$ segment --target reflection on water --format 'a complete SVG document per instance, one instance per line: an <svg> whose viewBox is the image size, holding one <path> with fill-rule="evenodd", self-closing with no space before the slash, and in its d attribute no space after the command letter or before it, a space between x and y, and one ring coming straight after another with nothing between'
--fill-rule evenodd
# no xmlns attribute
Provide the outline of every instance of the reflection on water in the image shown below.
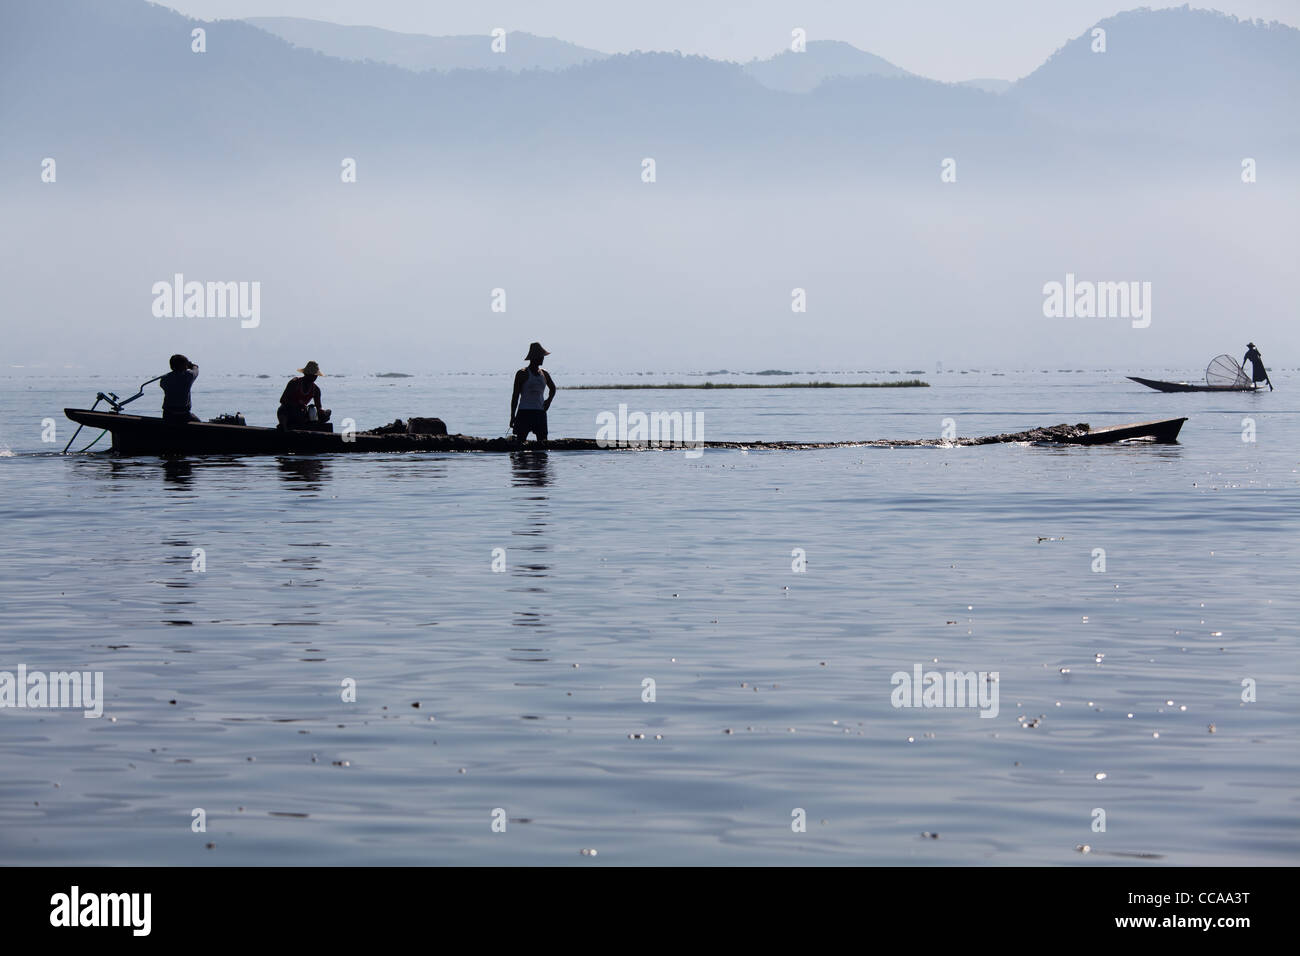
<svg viewBox="0 0 1300 956"><path fill-rule="evenodd" d="M285 553L279 560L279 565L292 574L299 575L309 572L320 572L323 568L321 551L331 546L328 542L317 540L302 540L295 538L284 543L284 547L294 549ZM317 587L323 579L317 576L303 578L295 575L284 582L285 587ZM317 521L284 522L293 526L291 533L296 536L305 533L304 525L321 524Z"/></svg>
<svg viewBox="0 0 1300 956"><path fill-rule="evenodd" d="M518 488L549 488L554 478L546 451L526 451L510 453L512 486ZM541 535L547 525L550 514L548 494L522 494L513 499L527 505L525 526L512 532L517 535ZM544 544L533 550L546 550Z"/></svg>
<svg viewBox="0 0 1300 956"><path fill-rule="evenodd" d="M196 574L206 573L206 550L190 538L163 538L160 542L163 547L176 549L174 554L166 551L168 565L175 567L175 577L170 580L161 580L156 582L169 589L186 589L193 586ZM183 592L178 596L162 598L159 602L163 616L159 621L166 626L191 626L195 623L188 614L197 603ZM189 470L185 469L185 475L177 480L183 483L190 480ZM173 480L164 470L167 481Z"/></svg>
<svg viewBox="0 0 1300 956"><path fill-rule="evenodd" d="M528 627L542 627L546 626L545 615L532 611L517 611L513 612L511 624L515 626ZM543 591L544 589L524 589L529 590Z"/></svg>
<svg viewBox="0 0 1300 956"><path fill-rule="evenodd" d="M516 487L548 487L553 479L550 460L546 451L519 451L510 453L512 476L512 484Z"/></svg>
<svg viewBox="0 0 1300 956"><path fill-rule="evenodd" d="M168 554L168 564L176 567L177 573L176 579L160 582L167 588L187 588L192 586L194 573L206 573L206 550L190 539L182 538L175 539L167 538L160 541L164 547L177 549L175 554Z"/></svg>
<svg viewBox="0 0 1300 956"><path fill-rule="evenodd" d="M1180 443L1165 444L1142 440L1133 440L1109 445L1083 446L1048 442L1033 443L1035 448L1049 454L1053 453L1064 456L1076 456L1082 454L1113 456L1119 456L1140 461L1148 461L1153 458L1172 460L1182 459L1184 450Z"/></svg>
<svg viewBox="0 0 1300 956"><path fill-rule="evenodd" d="M302 483L304 491L319 491L321 482L329 477L329 459L318 457L291 458L287 457L277 458L278 474L283 481L294 483Z"/></svg>
<svg viewBox="0 0 1300 956"><path fill-rule="evenodd" d="M550 564L540 559L551 547L542 537L551 517L549 494L539 493L516 495L515 500L524 504L522 525L512 531L512 535L522 537L525 542L511 547L515 552L529 552L520 560L511 561L511 572L513 576L535 579L531 583L510 590L527 596L525 600L543 600L547 591L538 579L545 579L551 570ZM545 451L520 451L510 453L512 487L520 488L549 488L554 478L549 457ZM522 609L513 611L511 623L516 626L533 627L545 626L544 614Z"/></svg>
<svg viewBox="0 0 1300 956"><path fill-rule="evenodd" d="M156 457L122 457L107 454L87 456L73 460L73 475L98 483L104 476L115 481L119 479L156 480L161 472L163 486L171 491L198 491L205 482L196 483L197 478L205 477L218 478L214 471L243 473L257 460L234 456L220 457L192 457L178 456Z"/></svg>
<svg viewBox="0 0 1300 956"><path fill-rule="evenodd" d="M165 458L163 462L164 481L168 484L172 484L182 487L187 487L192 479L192 462L186 458Z"/></svg>

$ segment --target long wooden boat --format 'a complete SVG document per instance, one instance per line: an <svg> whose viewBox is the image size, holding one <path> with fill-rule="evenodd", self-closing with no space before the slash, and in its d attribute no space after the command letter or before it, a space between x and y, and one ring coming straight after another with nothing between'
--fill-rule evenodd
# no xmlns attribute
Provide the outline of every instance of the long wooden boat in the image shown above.
<svg viewBox="0 0 1300 956"><path fill-rule="evenodd" d="M1183 424L1187 421L1186 417L1171 419L1090 429L1069 443L1091 445L1102 444L1139 439L1144 439L1160 443L1172 443L1176 441Z"/></svg>
<svg viewBox="0 0 1300 956"><path fill-rule="evenodd" d="M1164 392L1252 392L1260 390L1254 385L1218 385L1196 384L1184 382L1173 382L1154 380L1128 375L1129 379L1150 388Z"/></svg>
<svg viewBox="0 0 1300 956"><path fill-rule="evenodd" d="M593 439L562 438L549 440L544 446L524 445L512 438L483 438L464 435L354 432L349 434L217 423L170 424L157 417L138 416L119 412L68 408L65 413L74 423L111 432L113 452L126 456L295 455L384 452L451 451L507 452L539 447L554 450L602 450L610 447ZM1021 432L980 438L846 441L840 442L763 442L707 441L700 444L705 448L796 450L854 446L977 445L1016 442L1044 442L1092 445L1139 439L1161 442L1175 442L1186 417L1092 429L1087 425L1058 425Z"/></svg>
<svg viewBox="0 0 1300 956"><path fill-rule="evenodd" d="M477 438L470 436L397 433L382 434L366 432L336 433L329 430L305 430L218 423L194 422L173 425L160 418L108 411L65 409L66 417L82 425L109 431L112 436L112 450L121 455L295 455L347 453L423 451L506 451L520 448L519 443L507 438ZM594 440L561 439L548 442L547 448L581 449L598 447Z"/></svg>

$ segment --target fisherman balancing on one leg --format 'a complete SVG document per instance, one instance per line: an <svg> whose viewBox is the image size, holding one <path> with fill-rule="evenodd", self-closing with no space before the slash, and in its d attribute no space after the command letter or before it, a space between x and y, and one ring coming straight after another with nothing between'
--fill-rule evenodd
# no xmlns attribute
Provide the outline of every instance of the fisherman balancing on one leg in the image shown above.
<svg viewBox="0 0 1300 956"><path fill-rule="evenodd" d="M1252 366L1252 380L1257 386L1261 382L1267 382L1271 391L1273 389L1259 351L1253 342L1248 342L1247 350L1242 361L1243 368L1248 360Z"/></svg>

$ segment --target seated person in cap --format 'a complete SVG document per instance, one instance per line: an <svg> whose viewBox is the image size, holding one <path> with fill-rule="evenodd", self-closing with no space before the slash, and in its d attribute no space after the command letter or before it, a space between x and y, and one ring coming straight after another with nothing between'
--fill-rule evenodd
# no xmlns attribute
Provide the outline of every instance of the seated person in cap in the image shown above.
<svg viewBox="0 0 1300 956"><path fill-rule="evenodd" d="M331 411L321 408L321 392L315 380L322 374L316 361L309 361L303 368L298 370L303 375L294 378L288 383L282 394L277 414L279 425L282 429L289 429L315 422L328 422ZM318 415L313 420L308 409L314 403Z"/></svg>
<svg viewBox="0 0 1300 956"><path fill-rule="evenodd" d="M546 442L548 434L547 412L557 389L549 374L541 368L545 355L550 354L537 341L530 345L527 357L528 366L519 370L515 376L511 404L510 426L518 440L524 441L531 430L540 442ZM543 393L549 389L549 393L543 399Z"/></svg>
<svg viewBox="0 0 1300 956"><path fill-rule="evenodd" d="M160 378L159 383L164 393L162 408L164 422L179 424L201 420L191 413L191 388L198 374L198 366L190 362L186 356L174 353L169 360L171 371Z"/></svg>

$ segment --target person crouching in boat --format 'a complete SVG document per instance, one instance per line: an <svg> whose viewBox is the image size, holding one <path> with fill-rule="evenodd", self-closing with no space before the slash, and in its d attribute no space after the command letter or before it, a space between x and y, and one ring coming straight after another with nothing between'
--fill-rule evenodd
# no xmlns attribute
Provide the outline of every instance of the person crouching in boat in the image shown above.
<svg viewBox="0 0 1300 956"><path fill-rule="evenodd" d="M321 407L321 392L315 380L322 374L316 361L309 361L304 367L298 370L302 376L291 379L282 393L277 414L279 425L282 429L290 429L311 423L329 421L330 411Z"/></svg>
<svg viewBox="0 0 1300 956"><path fill-rule="evenodd" d="M526 358L528 365L518 371L515 376L511 401L510 427L519 441L525 440L529 432L534 433L540 442L546 442L548 435L547 412L557 389L549 374L541 368L545 356L551 354L536 341L530 345ZM549 393L543 399L543 394L549 389Z"/></svg>
<svg viewBox="0 0 1300 956"><path fill-rule="evenodd" d="M1263 363L1261 354L1253 342L1248 342L1247 350L1242 361L1243 368L1248 360L1252 366L1252 381L1257 385L1268 380L1267 372Z"/></svg>
<svg viewBox="0 0 1300 956"><path fill-rule="evenodd" d="M182 424L201 420L191 412L191 388L198 375L198 366L188 360L186 356L174 353L169 360L171 371L160 377L159 383L163 391L162 415L164 422L172 424Z"/></svg>

